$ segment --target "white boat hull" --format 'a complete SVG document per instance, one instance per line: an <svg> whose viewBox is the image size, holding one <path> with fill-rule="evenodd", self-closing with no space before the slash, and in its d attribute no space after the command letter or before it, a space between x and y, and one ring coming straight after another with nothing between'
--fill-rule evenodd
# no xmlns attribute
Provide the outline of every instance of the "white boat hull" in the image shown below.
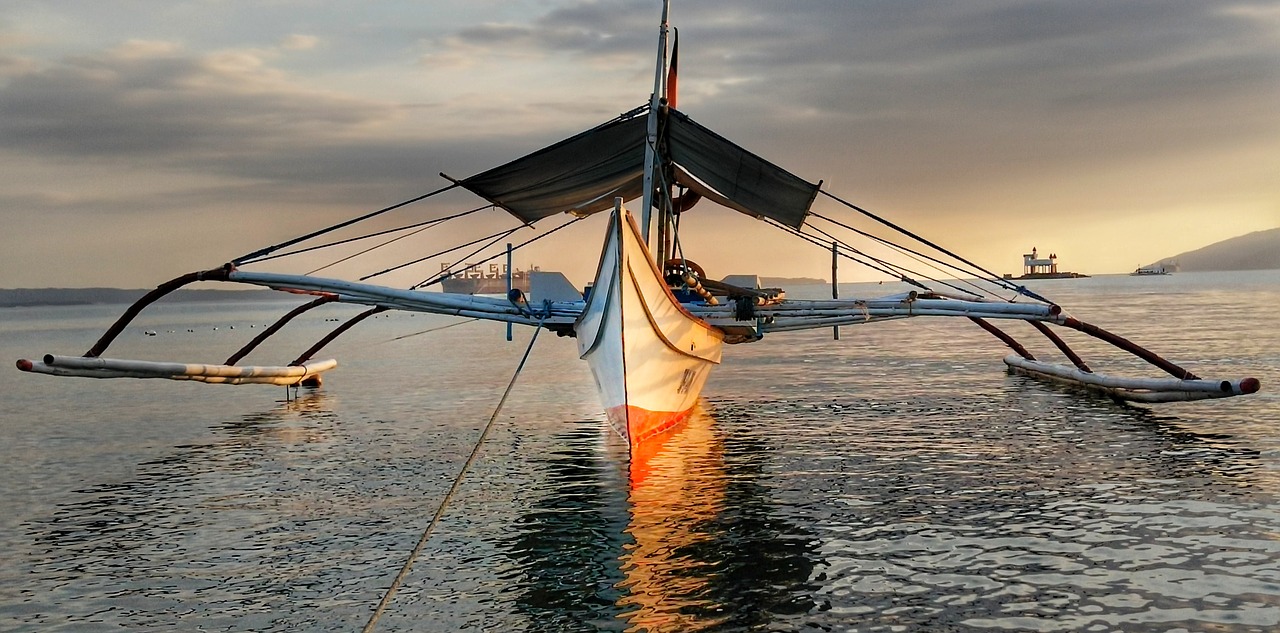
<svg viewBox="0 0 1280 633"><path fill-rule="evenodd" d="M580 356L589 363L610 424L633 448L686 420L694 408L713 366L720 363L724 332L687 312L672 295L650 254L630 213L620 207L614 212L591 297L575 326Z"/></svg>

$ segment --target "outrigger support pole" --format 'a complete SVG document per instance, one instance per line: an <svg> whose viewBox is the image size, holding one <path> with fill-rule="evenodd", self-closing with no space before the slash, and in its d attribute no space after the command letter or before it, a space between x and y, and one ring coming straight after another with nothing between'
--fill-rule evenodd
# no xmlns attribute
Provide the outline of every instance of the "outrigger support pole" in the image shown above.
<svg viewBox="0 0 1280 633"><path fill-rule="evenodd" d="M1038 321L1030 321L1028 322L1043 334L1081 371L1087 373L1092 373L1092 371L1084 361L1055 333L1047 326L1043 323Z"/></svg>
<svg viewBox="0 0 1280 633"><path fill-rule="evenodd" d="M1050 378L1101 390L1121 399L1148 402L1163 402L1177 400L1192 400L1255 393L1260 389L1260 382L1253 377L1235 381L1205 381L1193 373L1122 337L1071 317L1060 316L1053 322L1093 336L1140 358L1172 375L1175 380L1161 379L1130 379L1113 377L1094 373L1068 345L1042 321L1033 318L1025 319L1050 340L1075 366L1074 370L1062 366L1037 361L1026 349L1011 336L979 317L969 316L969 319L1001 340L1017 354L1005 357L1005 363L1017 371L1038 377Z"/></svg>
<svg viewBox="0 0 1280 633"><path fill-rule="evenodd" d="M997 337L1015 352L1027 360L1036 360L1033 355L1021 345L1018 341L1008 334L990 323L984 319L977 317L967 317L988 332Z"/></svg>
<svg viewBox="0 0 1280 633"><path fill-rule="evenodd" d="M1183 380L1200 380L1197 375L1122 337L1102 329L1094 325L1083 322L1071 317L1065 317L1060 324L1107 342L1118 348L1128 352L1163 370L1176 378Z"/></svg>
<svg viewBox="0 0 1280 633"><path fill-rule="evenodd" d="M161 284L140 298L125 311L117 321L113 323L93 347L83 355L87 358L95 358L99 357L132 320L146 307L164 296L184 286L197 281L226 281L230 272L234 268L232 264L226 264L219 268L203 271L199 271L186 274Z"/></svg>
<svg viewBox="0 0 1280 633"><path fill-rule="evenodd" d="M1060 317L1059 325L1083 332L1094 338L1104 340L1118 348L1160 368L1176 379L1181 380L1202 380L1200 377L1170 362L1148 349L1130 340L1073 317ZM1077 369L1087 374L1094 372L1062 339L1045 325L1033 318L1028 318L1027 322L1033 325L1065 355ZM1021 344L1004 331L977 317L968 318L1001 340L1020 356L1032 362L1035 358Z"/></svg>
<svg viewBox="0 0 1280 633"><path fill-rule="evenodd" d="M363 320L369 317L391 309L387 307L378 306L361 313L343 323L317 342L313 346L292 362L289 364L292 366L298 366L311 359L312 356L318 352L330 342Z"/></svg>
<svg viewBox="0 0 1280 633"><path fill-rule="evenodd" d="M294 318L312 309L337 300L336 296L325 295L309 303L298 306L283 316L225 361L224 365L234 365L269 337L273 335Z"/></svg>
<svg viewBox="0 0 1280 633"><path fill-rule="evenodd" d="M1072 317L1062 317L1057 322L1062 326L1074 329L1104 341L1122 350L1130 353L1161 369L1180 380L1201 380L1199 376L1124 338L1094 325L1080 321ZM1035 327L1054 343L1057 348L1083 373L1093 373L1086 363L1059 337L1043 323L1034 319L1026 319ZM1009 335L993 325L978 317L968 317L974 322L1001 340L1020 356L1028 360L1036 360L1024 347Z"/></svg>

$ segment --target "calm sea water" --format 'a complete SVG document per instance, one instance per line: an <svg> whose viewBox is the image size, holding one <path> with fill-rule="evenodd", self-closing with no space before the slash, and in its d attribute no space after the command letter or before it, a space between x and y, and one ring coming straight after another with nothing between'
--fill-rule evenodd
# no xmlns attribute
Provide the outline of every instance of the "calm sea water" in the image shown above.
<svg viewBox="0 0 1280 633"><path fill-rule="evenodd" d="M624 447L606 428L587 369L570 341L542 335L471 472L378 627L379 631L520 630L543 631L1271 631L1280 628L1280 339L1272 313L1280 301L1280 271L1047 281L1037 286L1079 317L1138 341L1208 378L1259 377L1264 391L1248 398L1144 407L1124 406L1004 372L1002 344L967 322L921 319L844 329L838 343L825 331L777 336L729 350L705 391L704 412L649 457L628 467ZM370 320L325 350L341 362L322 388L287 398L285 388L54 378L0 370L0 629L17 631L188 630L359 630L412 549L491 414L529 339L523 330L508 344L499 325L478 323L392 340L453 322L445 318L395 315ZM148 311L106 354L113 357L220 362L289 304L159 304ZM8 362L49 352L82 354L122 308L118 306L0 309L0 353ZM303 320L249 362L286 363L353 309L339 307ZM1078 336L1068 338L1095 367L1158 374ZM1043 357L1055 356L1029 325L1006 326ZM895 287L850 285L841 296L888 294Z"/></svg>

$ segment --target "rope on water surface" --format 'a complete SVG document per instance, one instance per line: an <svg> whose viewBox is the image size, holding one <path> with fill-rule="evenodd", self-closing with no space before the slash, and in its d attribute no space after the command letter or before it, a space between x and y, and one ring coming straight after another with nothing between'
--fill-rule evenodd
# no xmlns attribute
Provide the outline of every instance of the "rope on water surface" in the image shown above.
<svg viewBox="0 0 1280 633"><path fill-rule="evenodd" d="M420 335L430 333L473 322L481 320L477 317L433 328L396 337L382 342L385 343L393 342Z"/></svg>
<svg viewBox="0 0 1280 633"><path fill-rule="evenodd" d="M496 420L527 360L541 330L546 313L544 312L525 351L523 356L489 420L483 429L472 450L421 536L406 561L363 628L361 633L369 633L373 631L382 614L389 605L395 594L420 554L443 515L451 499L459 487L465 475L478 456L480 449Z"/></svg>

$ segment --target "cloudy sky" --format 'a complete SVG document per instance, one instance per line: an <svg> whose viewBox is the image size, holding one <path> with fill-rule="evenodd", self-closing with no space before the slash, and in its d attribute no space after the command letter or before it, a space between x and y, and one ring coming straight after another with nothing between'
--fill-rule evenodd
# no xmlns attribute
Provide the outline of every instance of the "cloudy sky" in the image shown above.
<svg viewBox="0 0 1280 633"><path fill-rule="evenodd" d="M0 287L91 286L144 287L441 187L440 172L462 178L597 124L646 101L650 91L660 0L451 0L360 2L304 0L5 0L0 15ZM1125 272L1163 257L1280 223L1280 4L1269 2L1078 0L1054 1L676 1L671 19L681 32L680 109L705 125L843 198L930 236L997 272L1016 272L1027 248L1057 252L1063 268L1089 273ZM687 217L686 253L712 273L829 276L827 255L732 212L699 206ZM500 212L486 211L467 228L422 234L329 270L335 277L364 274L514 224ZM579 283L593 270L603 225L596 218L573 226L554 245L522 254L517 263L564 269ZM480 205L477 199L452 194L387 216L373 228L400 225ZM282 260L271 269L302 273L353 251ZM409 285L432 275L444 257L383 278L392 285ZM515 236L517 242L557 225L554 219Z"/></svg>

